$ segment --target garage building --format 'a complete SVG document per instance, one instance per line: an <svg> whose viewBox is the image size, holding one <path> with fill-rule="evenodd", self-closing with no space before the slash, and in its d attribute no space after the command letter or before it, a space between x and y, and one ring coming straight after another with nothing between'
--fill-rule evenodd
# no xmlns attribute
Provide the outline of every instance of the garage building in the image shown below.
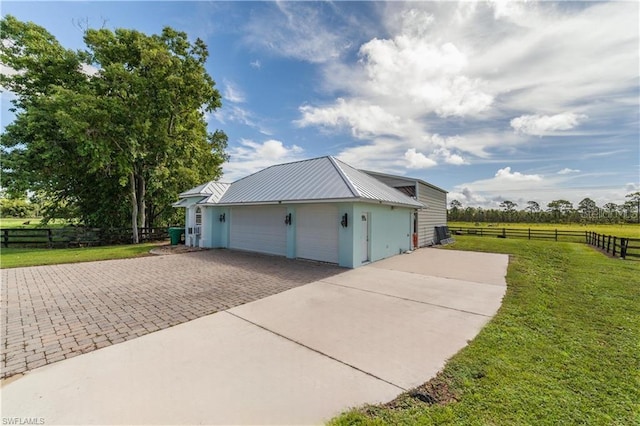
<svg viewBox="0 0 640 426"><path fill-rule="evenodd" d="M186 244L200 247L236 249L282 256L327 262L350 268L395 255L412 249L416 227L416 215L426 207L424 203L385 183L376 176L360 171L333 157L328 156L272 166L232 183L209 182L180 194L180 201L173 206L186 208Z"/></svg>

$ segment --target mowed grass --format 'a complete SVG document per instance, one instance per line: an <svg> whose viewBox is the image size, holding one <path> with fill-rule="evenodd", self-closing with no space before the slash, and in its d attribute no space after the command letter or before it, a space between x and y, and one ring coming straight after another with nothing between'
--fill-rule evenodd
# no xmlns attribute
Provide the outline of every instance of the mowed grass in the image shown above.
<svg viewBox="0 0 640 426"><path fill-rule="evenodd" d="M50 220L47 224L43 224L41 218L0 218L0 228L57 228L66 226L67 222L61 219L54 219Z"/></svg>
<svg viewBox="0 0 640 426"><path fill-rule="evenodd" d="M556 230L578 231L581 232L590 231L602 234L628 238L640 238L640 224L583 224L539 223L480 223L476 226L475 222L448 222L449 229L457 226L464 227L498 228L519 229Z"/></svg>
<svg viewBox="0 0 640 426"><path fill-rule="evenodd" d="M387 406L369 406L346 413L329 423L333 425L415 425L447 424L456 425L536 425L584 424L595 425L640 425L640 262L609 258L584 244L540 241L481 238L456 236L456 242L446 248L511 254L507 277L508 288L500 311L469 345L448 361L443 371L421 390L428 390L436 400L449 402L429 405L405 394Z"/></svg>
<svg viewBox="0 0 640 426"><path fill-rule="evenodd" d="M8 268L81 262L139 257L148 255L150 250L158 244L156 243L146 243L144 244L90 247L63 249L29 248L2 248L0 251L0 268Z"/></svg>

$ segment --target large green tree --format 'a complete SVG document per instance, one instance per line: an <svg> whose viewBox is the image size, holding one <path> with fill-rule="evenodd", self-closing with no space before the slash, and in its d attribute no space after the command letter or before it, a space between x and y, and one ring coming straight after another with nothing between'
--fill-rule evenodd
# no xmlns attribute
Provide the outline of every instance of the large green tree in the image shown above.
<svg viewBox="0 0 640 426"><path fill-rule="evenodd" d="M221 97L205 67L209 51L200 39L190 42L185 33L166 28L158 35L147 35L134 30L87 29L84 34L85 50L75 51L65 48L42 27L7 16L0 21L0 62L13 70L0 76L0 85L14 93L15 121L7 127L1 139L3 159L3 184L14 192L29 190L45 192L54 213L58 205L75 211L86 224L96 226L131 226L133 241L138 242L138 227L149 227L172 216L170 205L180 191L220 175L227 139L222 131L208 132L204 115L221 107Z"/></svg>

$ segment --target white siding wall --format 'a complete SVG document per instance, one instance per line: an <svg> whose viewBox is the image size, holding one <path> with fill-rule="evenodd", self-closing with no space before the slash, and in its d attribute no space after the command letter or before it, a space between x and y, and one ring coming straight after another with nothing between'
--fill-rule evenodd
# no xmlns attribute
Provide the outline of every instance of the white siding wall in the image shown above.
<svg viewBox="0 0 640 426"><path fill-rule="evenodd" d="M428 207L418 210L418 221L419 247L429 246L434 244L436 239L435 232L435 226L442 226L447 224L446 197L446 193L433 188L422 183L418 182L418 200Z"/></svg>

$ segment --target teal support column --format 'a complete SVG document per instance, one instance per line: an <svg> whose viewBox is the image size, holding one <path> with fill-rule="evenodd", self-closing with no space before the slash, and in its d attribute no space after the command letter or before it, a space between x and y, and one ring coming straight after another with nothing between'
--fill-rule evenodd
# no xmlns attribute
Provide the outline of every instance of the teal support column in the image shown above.
<svg viewBox="0 0 640 426"><path fill-rule="evenodd" d="M338 208L339 216L337 219L337 225L339 228L338 236L339 242L338 246L339 254L339 266L350 268L356 267L355 258L354 235L354 225L355 221L354 212L354 203L341 203ZM346 227L341 223L346 219Z"/></svg>
<svg viewBox="0 0 640 426"><path fill-rule="evenodd" d="M293 259L297 257L296 248L296 229L297 225L296 214L296 206L287 206L286 211L286 216L291 215L291 222L285 225L286 227L287 244L286 257Z"/></svg>

